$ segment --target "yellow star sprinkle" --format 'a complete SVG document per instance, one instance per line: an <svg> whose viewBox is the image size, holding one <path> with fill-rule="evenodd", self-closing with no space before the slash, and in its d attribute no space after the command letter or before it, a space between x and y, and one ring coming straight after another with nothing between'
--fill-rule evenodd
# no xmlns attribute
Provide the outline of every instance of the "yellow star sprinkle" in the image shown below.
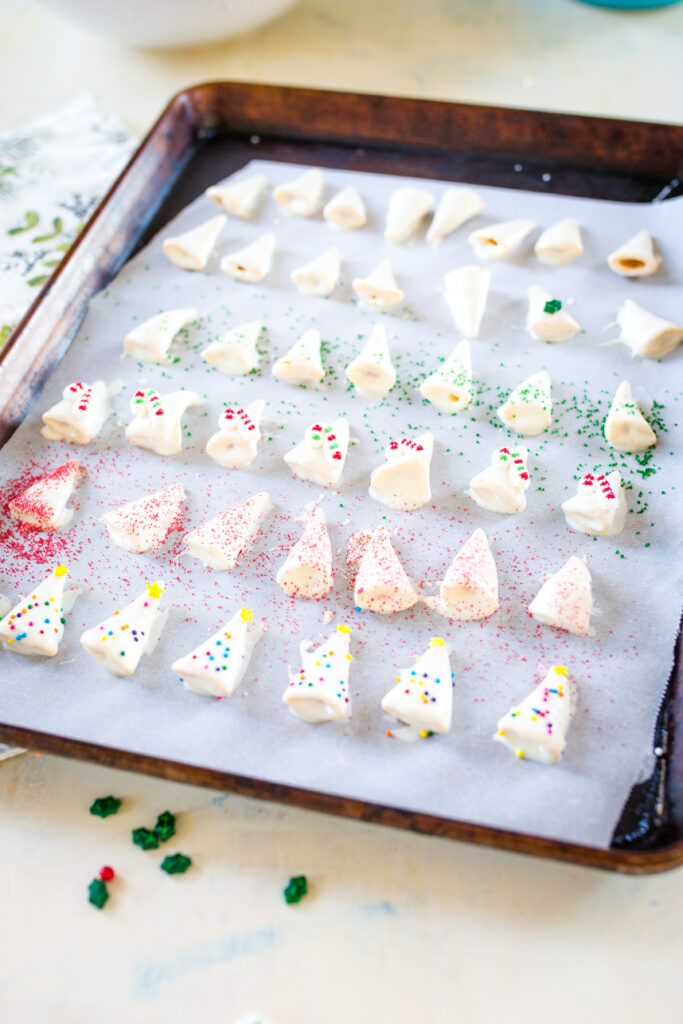
<svg viewBox="0 0 683 1024"><path fill-rule="evenodd" d="M561 665L555 665L552 669L555 673L563 675L568 675L568 671L566 667Z"/></svg>
<svg viewBox="0 0 683 1024"><path fill-rule="evenodd" d="M240 612L240 617L245 623L253 620L253 615L252 610L243 607Z"/></svg>
<svg viewBox="0 0 683 1024"><path fill-rule="evenodd" d="M441 638L435 637L431 639L429 644L430 648L436 647L445 646L445 641Z"/></svg>
<svg viewBox="0 0 683 1024"><path fill-rule="evenodd" d="M68 570L64 564L54 568L54 577L62 577L68 574Z"/></svg>
<svg viewBox="0 0 683 1024"><path fill-rule="evenodd" d="M498 736L504 736L505 734L505 730L503 729L499 729L497 733Z"/></svg>
<svg viewBox="0 0 683 1024"><path fill-rule="evenodd" d="M342 624L337 626L337 632L344 634L348 634L352 632L352 628L346 625Z"/></svg>
<svg viewBox="0 0 683 1024"><path fill-rule="evenodd" d="M419 737L421 738L425 738L429 735L428 734L427 730L421 730L419 733Z"/></svg>
<svg viewBox="0 0 683 1024"><path fill-rule="evenodd" d="M150 584L146 584L146 588L148 592L148 596L155 598L160 598L164 592L163 584L162 586L157 582Z"/></svg>
<svg viewBox="0 0 683 1024"><path fill-rule="evenodd" d="M519 749L515 751L516 758L523 759L525 755L524 756L524 751L520 749Z"/></svg>

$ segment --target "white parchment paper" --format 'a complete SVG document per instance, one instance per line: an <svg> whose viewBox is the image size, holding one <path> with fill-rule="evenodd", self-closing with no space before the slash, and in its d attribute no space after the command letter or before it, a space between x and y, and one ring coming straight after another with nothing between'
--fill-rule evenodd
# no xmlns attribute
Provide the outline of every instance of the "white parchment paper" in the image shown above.
<svg viewBox="0 0 683 1024"><path fill-rule="evenodd" d="M681 318L683 200L644 207L480 187L486 212L432 250L421 233L410 245L390 246L382 238L383 215L395 178L328 171L326 197L353 180L371 213L366 229L337 234L322 219L288 220L269 199L252 224L230 219L205 274L186 273L167 263L157 237L94 302L81 330L28 417L0 455L0 588L13 599L30 589L58 562L68 562L71 584L83 587L57 658L41 661L0 652L0 720L146 754L438 815L605 847L631 785L650 768L654 719L670 668L680 609L681 350L660 363L633 359L625 346L602 347L621 301L628 296L674 321ZM566 268L545 267L532 256L533 237L512 262L491 263L492 287L480 337L471 347L478 396L458 417L445 416L422 400L416 386L459 341L441 291L445 271L475 261L465 238L473 227L527 215L544 228L563 216L575 216L583 225L585 254ZM343 554L352 531L385 522L409 574L429 591L441 578L454 554L478 525L488 533L498 567L502 608L487 622L454 625L423 606L388 618L355 611ZM213 573L191 559L177 560L181 534L175 532L156 556L126 554L111 543L99 518L105 511L180 479L188 491L186 530L264 488L277 507L251 554L231 573ZM473 474L488 464L493 449L514 439L495 417L496 406L522 378L545 367L553 380L553 427L528 442L532 480L526 512L509 518L479 509L464 493ZM380 701L400 667L407 666L435 634L451 643L456 682L452 733L413 745L388 739ZM353 626L352 719L345 725L310 726L292 717L281 702L288 663L297 667L299 640L325 638L331 613ZM554 769L519 760L491 740L498 718L538 682L544 666L566 663L581 691L564 761ZM80 648L79 634L129 601L155 577L166 581L171 616L158 648L129 680L108 676ZM212 633L244 603L270 625L243 685L231 700L213 701L185 691L169 665ZM379 405L348 388L343 370L379 317L357 306L350 284L389 254L406 297L404 306L384 316L400 382ZM6 503L29 476L56 466L73 456L88 469L73 524L64 535L23 537L7 517ZM432 503L416 513L394 513L367 497L368 478L390 438L433 430ZM304 506L322 497L337 558L335 588L321 604L290 600L273 581L289 545L299 537ZM130 446L123 438L131 393L145 381L163 393L184 386L205 395L206 405L185 415L183 454L166 459ZM572 554L588 557L598 608L594 638L582 639L539 625L525 611L543 581ZM40 416L74 379L123 381L113 416L97 440L83 449L45 441L39 435ZM631 485L626 529L616 538L595 540L568 530L559 507L584 472L617 468ZM358 443L351 448L338 494L294 479L282 458L313 420L346 414ZM224 404L265 398L273 427L252 467L237 473L220 468L203 453ZM172 345L173 365L159 368L120 359L123 337L133 325L166 308L195 305L203 317ZM659 434L657 449L642 459L612 451L601 432L614 388L627 377ZM247 378L230 378L203 363L198 352L220 332L254 318L264 322L261 369ZM585 331L563 345L542 344L525 333L526 288L536 282L567 304ZM270 377L270 366L309 326L318 326L325 342L326 379L319 389L294 388ZM659 273L644 281L624 281L606 268L605 255L643 226L654 233L665 262ZM260 286L238 284L218 271L218 258L268 231L278 236L273 271ZM300 297L289 278L291 271L335 243L342 253L342 283L327 300ZM217 212L204 196L182 211L171 230L186 230ZM255 161L239 174L264 170L271 186L299 172L287 165ZM446 183L428 183L438 197Z"/></svg>

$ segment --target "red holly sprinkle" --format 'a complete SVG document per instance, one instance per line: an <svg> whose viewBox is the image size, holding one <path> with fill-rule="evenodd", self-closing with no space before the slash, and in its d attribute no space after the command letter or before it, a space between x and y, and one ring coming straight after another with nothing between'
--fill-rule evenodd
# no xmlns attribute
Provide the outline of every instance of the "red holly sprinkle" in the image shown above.
<svg viewBox="0 0 683 1024"><path fill-rule="evenodd" d="M100 870L99 875L100 879L105 882L113 881L115 875L114 869L109 866L105 866Z"/></svg>

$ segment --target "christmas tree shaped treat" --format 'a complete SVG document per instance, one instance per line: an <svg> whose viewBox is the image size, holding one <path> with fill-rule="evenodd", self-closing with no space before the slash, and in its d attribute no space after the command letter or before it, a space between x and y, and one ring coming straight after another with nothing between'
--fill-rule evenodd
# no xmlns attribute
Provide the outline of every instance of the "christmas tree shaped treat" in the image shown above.
<svg viewBox="0 0 683 1024"><path fill-rule="evenodd" d="M559 571L549 577L528 607L529 613L541 623L578 635L591 635L590 618L593 606L592 597L592 582L591 575L584 559L572 556Z"/></svg>
<svg viewBox="0 0 683 1024"><path fill-rule="evenodd" d="M469 188L459 187L450 187L444 192L440 200L427 234L426 239L430 245L437 245L442 239L456 230L465 223L483 211L485 203L475 191Z"/></svg>
<svg viewBox="0 0 683 1024"><path fill-rule="evenodd" d="M490 260L501 260L509 258L520 246L536 225L533 220L525 219L516 219L490 225L486 228L479 229L471 233L468 238L468 242L478 258Z"/></svg>
<svg viewBox="0 0 683 1024"><path fill-rule="evenodd" d="M369 490L370 497L396 510L411 511L419 508L431 499L430 477L430 467L433 450L433 435L428 430L414 441L404 437L399 440L392 440L385 450L385 462L372 472Z"/></svg>
<svg viewBox="0 0 683 1024"><path fill-rule="evenodd" d="M484 531L477 528L454 558L440 586L439 594L426 599L425 603L450 619L464 621L486 619L498 610L498 583L496 566Z"/></svg>
<svg viewBox="0 0 683 1024"><path fill-rule="evenodd" d="M250 219L256 210L267 187L267 180L265 174L257 174L221 185L217 185L207 188L205 194L211 199L226 213L241 219Z"/></svg>
<svg viewBox="0 0 683 1024"><path fill-rule="evenodd" d="M9 504L9 515L28 529L41 530L58 530L68 525L73 516L73 510L66 507L67 503L75 490L85 477L85 469L75 460L70 460L45 474L20 494L12 499Z"/></svg>
<svg viewBox="0 0 683 1024"><path fill-rule="evenodd" d="M184 270L195 271L204 270L217 240L227 220L226 216L219 214L196 227L180 235L167 238L163 241L163 252L173 264Z"/></svg>
<svg viewBox="0 0 683 1024"><path fill-rule="evenodd" d="M395 190L390 198L387 212L384 236L387 241L394 243L400 243L405 241L416 231L427 214L432 210L434 203L434 196L426 190L415 186L402 186Z"/></svg>
<svg viewBox="0 0 683 1024"><path fill-rule="evenodd" d="M125 434L126 440L135 445L152 451L160 455L172 455L182 451L181 417L188 408L203 404L202 399L194 392L181 390L161 396L152 387L136 391L130 404L134 417L126 428Z"/></svg>
<svg viewBox="0 0 683 1024"><path fill-rule="evenodd" d="M182 520L183 511L182 507L186 497L183 485L178 482L169 487L142 497L109 512L101 517L113 542L124 550L137 553L156 551L163 545L171 529L179 526Z"/></svg>
<svg viewBox="0 0 683 1024"><path fill-rule="evenodd" d="M265 623L254 624L252 610L243 607L216 633L191 652L175 661L171 667L188 690L210 697L230 697L242 680L247 670L253 649L265 631Z"/></svg>
<svg viewBox="0 0 683 1024"><path fill-rule="evenodd" d="M354 187L350 186L343 189L327 202L323 209L323 216L330 226L338 230L355 230L365 225L367 219L367 215L363 199Z"/></svg>
<svg viewBox="0 0 683 1024"><path fill-rule="evenodd" d="M512 448L502 447L492 454L491 465L471 479L467 493L480 506L491 511L509 514L518 513L526 507L526 491L531 483L527 466L528 450L520 445Z"/></svg>
<svg viewBox="0 0 683 1024"><path fill-rule="evenodd" d="M174 339L180 330L199 318L199 312L193 308L179 308L166 311L152 317L137 326L128 333L124 339L124 353L144 362L157 363L169 363L168 353Z"/></svg>
<svg viewBox="0 0 683 1024"><path fill-rule="evenodd" d="M221 371L233 375L245 375L258 368L259 362L259 356L257 344L263 325L258 321L251 321L226 332L202 351L201 358Z"/></svg>
<svg viewBox="0 0 683 1024"><path fill-rule="evenodd" d="M68 570L62 565L57 567L30 593L6 613L0 621L0 638L6 649L22 655L51 657L57 654L64 633L65 615L70 610L80 591L76 590L64 593L65 582Z"/></svg>
<svg viewBox="0 0 683 1024"><path fill-rule="evenodd" d="M490 284L490 271L477 266L464 266L450 271L444 275L445 298L459 332L471 339L478 338L481 323L485 310Z"/></svg>
<svg viewBox="0 0 683 1024"><path fill-rule="evenodd" d="M554 265L564 265L575 259L583 253L580 225L574 218L564 218L542 232L533 248L538 259L545 264Z"/></svg>
<svg viewBox="0 0 683 1024"><path fill-rule="evenodd" d="M353 288L362 304L376 312L384 312L402 302L404 298L404 293L398 286L395 279L390 259L385 259L379 264L364 278L355 278L352 283Z"/></svg>
<svg viewBox="0 0 683 1024"><path fill-rule="evenodd" d="M209 439L206 450L208 455L221 465L233 469L243 468L250 464L256 456L261 435L260 424L265 404L264 400L258 400L249 404L245 409L234 407L227 407L219 418L219 431Z"/></svg>
<svg viewBox="0 0 683 1024"><path fill-rule="evenodd" d="M661 257L655 250L653 238L647 230L641 230L626 242L609 255L607 259L608 266L616 273L624 277L640 277L652 275L657 271L662 262Z"/></svg>
<svg viewBox="0 0 683 1024"><path fill-rule="evenodd" d="M622 531L624 525L627 507L621 475L617 470L606 475L587 473L580 480L577 489L577 494L563 503L562 508L569 526L582 533L598 536L612 536Z"/></svg>
<svg viewBox="0 0 683 1024"><path fill-rule="evenodd" d="M470 347L468 340L463 339L456 347L448 359L433 373L420 384L420 391L423 396L440 410L446 413L454 414L466 408L470 403L473 395Z"/></svg>
<svg viewBox="0 0 683 1024"><path fill-rule="evenodd" d="M299 478L310 481L324 487L336 487L340 484L349 444L349 426L347 420L341 417L328 423L320 421L308 428L302 442L282 458Z"/></svg>
<svg viewBox="0 0 683 1024"><path fill-rule="evenodd" d="M158 606L164 591L164 583L158 581L145 585L145 591L120 611L116 611L100 624L84 632L80 639L83 649L111 674L122 677L133 675L143 654L150 654L157 641L166 622L167 612L160 611Z"/></svg>
<svg viewBox="0 0 683 1024"><path fill-rule="evenodd" d="M316 507L306 523L302 537L291 548L284 563L277 572L276 580L281 589L290 596L311 600L319 600L326 596L333 586L334 581L331 544L326 525L326 517L322 508Z"/></svg>
<svg viewBox="0 0 683 1024"><path fill-rule="evenodd" d="M370 336L358 356L350 362L346 368L346 376L357 389L366 397L379 400L396 384L396 372L392 362L384 326L379 324L374 327Z"/></svg>
<svg viewBox="0 0 683 1024"><path fill-rule="evenodd" d="M333 291L339 280L341 265L339 250L335 247L331 247L319 256L309 262L294 270L290 278L302 295L317 297L326 297Z"/></svg>
<svg viewBox="0 0 683 1024"><path fill-rule="evenodd" d="M317 647L312 641L304 640L299 647L302 669L298 672L289 671L289 684L283 695L283 700L293 714L305 721L316 724L331 721L348 719L351 711L350 693L348 683L351 656L349 652L351 628L340 624L327 641Z"/></svg>
<svg viewBox="0 0 683 1024"><path fill-rule="evenodd" d="M98 380L91 384L78 381L67 386L64 390L62 399L42 414L43 424L41 435L48 440L68 442L83 445L88 443L98 435L110 412L108 390L104 381Z"/></svg>
<svg viewBox="0 0 683 1024"><path fill-rule="evenodd" d="M270 271L275 247L275 235L267 232L252 243L237 251L223 256L220 262L220 270L238 281L248 283L257 283L263 280Z"/></svg>
<svg viewBox="0 0 683 1024"><path fill-rule="evenodd" d="M528 303L527 328L532 335L541 341L552 342L562 342L567 340L582 328L563 306L561 301L554 298L540 286L530 286L528 290Z"/></svg>
<svg viewBox="0 0 683 1024"><path fill-rule="evenodd" d="M618 315L618 323L621 330L619 341L629 346L634 356L658 359L676 349L683 339L683 327L650 312L630 299L626 299L620 309Z"/></svg>
<svg viewBox="0 0 683 1024"><path fill-rule="evenodd" d="M305 332L297 342L291 347L287 353L276 361L272 368L272 375L278 379L294 384L309 385L322 382L325 372L322 365L321 352L321 341L320 332L314 327Z"/></svg>
<svg viewBox="0 0 683 1024"><path fill-rule="evenodd" d="M195 557L207 567L217 570L229 570L234 568L239 558L247 552L253 543L260 524L273 507L267 492L260 492L242 503L225 511L183 537L183 542L187 545L184 553Z"/></svg>
<svg viewBox="0 0 683 1024"><path fill-rule="evenodd" d="M493 739L507 746L520 759L526 758L548 765L556 764L561 760L566 744L566 737L575 709L577 698L577 686L565 667L558 665L550 669L541 683L518 705L514 707L499 720Z"/></svg>
<svg viewBox="0 0 683 1024"><path fill-rule="evenodd" d="M411 667L399 670L395 678L397 684L382 698L381 708L402 723L407 728L392 731L391 735L406 740L415 740L426 737L434 733L445 734L451 729L453 676L450 666L451 647L441 638L433 637L426 650Z"/></svg>
<svg viewBox="0 0 683 1024"><path fill-rule="evenodd" d="M507 400L497 411L497 415L506 426L523 436L535 436L543 432L552 422L551 380L544 370L527 378L511 392Z"/></svg>
<svg viewBox="0 0 683 1024"><path fill-rule="evenodd" d="M611 446L625 453L636 453L644 451L657 443L657 437L635 402L633 398L630 382L624 380L617 389L604 425L605 438Z"/></svg>
<svg viewBox="0 0 683 1024"><path fill-rule="evenodd" d="M354 602L359 609L388 614L411 608L418 600L412 583L399 561L386 528L382 525L372 531L359 531L350 538L347 553L347 565L358 565L354 588Z"/></svg>
<svg viewBox="0 0 683 1024"><path fill-rule="evenodd" d="M289 215L301 217L312 217L317 211L321 202L324 186L324 178L322 170L317 167L307 171L288 182L277 186L273 191L273 198Z"/></svg>

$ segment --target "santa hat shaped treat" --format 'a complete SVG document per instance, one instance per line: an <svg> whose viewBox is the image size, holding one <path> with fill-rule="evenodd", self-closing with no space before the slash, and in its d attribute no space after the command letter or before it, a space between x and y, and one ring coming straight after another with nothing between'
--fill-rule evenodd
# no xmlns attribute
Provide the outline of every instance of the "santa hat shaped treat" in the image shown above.
<svg viewBox="0 0 683 1024"><path fill-rule="evenodd" d="M162 248L164 253L173 264L184 270L197 271L204 270L217 240L227 220L226 216L219 214L196 227L178 236L170 237L164 240Z"/></svg>
<svg viewBox="0 0 683 1024"><path fill-rule="evenodd" d="M527 466L528 451L523 445L510 448L504 446L492 454L491 465L471 479L467 493L477 504L486 509L500 513L513 514L520 512L526 507L526 491L531 483Z"/></svg>
<svg viewBox="0 0 683 1024"><path fill-rule="evenodd" d="M259 442L261 437L260 424L265 404L264 400L257 400L245 408L227 407L219 418L219 431L209 439L206 450L208 455L221 465L233 469L240 469L250 464L257 455Z"/></svg>
<svg viewBox="0 0 683 1024"><path fill-rule="evenodd" d="M166 311L154 316L140 324L129 332L124 339L124 353L145 362L156 363L164 363L169 361L168 354L172 342L179 331L199 317L198 311L193 308L180 308Z"/></svg>
<svg viewBox="0 0 683 1024"><path fill-rule="evenodd" d="M657 443L657 437L634 400L630 383L624 380L617 389L604 425L605 438L611 446L625 453L636 453L644 451Z"/></svg>
<svg viewBox="0 0 683 1024"><path fill-rule="evenodd" d="M630 299L626 299L619 310L618 323L621 330L619 341L629 346L634 356L658 359L676 349L683 340L683 327L673 322L648 311Z"/></svg>
<svg viewBox="0 0 683 1024"><path fill-rule="evenodd" d="M291 279L296 286L301 295L316 297L327 297L335 288L339 280L341 265L339 250L335 247L331 247L320 255L292 272Z"/></svg>
<svg viewBox="0 0 683 1024"><path fill-rule="evenodd" d="M182 507L186 497L183 485L178 482L169 487L145 496L111 511L101 517L113 542L124 550L137 553L158 550L164 543L171 529L180 525L182 518Z"/></svg>
<svg viewBox="0 0 683 1024"><path fill-rule="evenodd" d="M320 333L316 328L311 328L293 345L287 353L276 361L272 368L272 375L289 383L302 385L319 383L323 379L325 372L322 364L321 351L321 338Z"/></svg>
<svg viewBox="0 0 683 1024"><path fill-rule="evenodd" d="M401 669L396 676L396 684L381 701L381 708L406 726L407 730L394 730L390 734L402 739L413 739L424 738L434 733L444 734L450 730L452 717L452 702L453 674L450 667L451 648L443 639L435 637L430 640L428 648L410 668Z"/></svg>
<svg viewBox="0 0 683 1024"><path fill-rule="evenodd" d="M152 451L160 455L172 455L182 451L181 417L188 408L203 404L202 399L192 391L177 391L161 396L152 387L136 391L131 401L130 406L134 416L125 431L126 440L135 445Z"/></svg>
<svg viewBox="0 0 683 1024"><path fill-rule="evenodd" d="M301 217L312 217L317 211L321 202L324 186L324 174L319 168L314 168L305 172L288 182L277 186L273 191L273 198L289 215Z"/></svg>
<svg viewBox="0 0 683 1024"><path fill-rule="evenodd" d="M255 211L267 186L267 180L265 174L256 174L227 184L212 186L206 189L206 195L211 199L225 212L241 219L249 219Z"/></svg>
<svg viewBox="0 0 683 1024"><path fill-rule="evenodd" d="M289 671L289 684L283 695L283 700L293 714L305 721L316 724L337 720L344 720L350 718L351 706L348 682L351 657L349 650L350 645L351 627L340 624L327 641L317 646L310 640L303 641L299 648L302 667L299 672Z"/></svg>
<svg viewBox="0 0 683 1024"><path fill-rule="evenodd" d="M397 285L394 275L391 260L386 258L379 264L364 278L355 278L352 283L353 288L362 304L376 312L384 312L402 302L404 298L404 293Z"/></svg>
<svg viewBox="0 0 683 1024"><path fill-rule="evenodd" d="M28 529L41 530L57 530L66 526L73 518L73 510L66 507L68 502L74 491L85 477L85 469L75 460L70 460L42 476L28 488L9 502L9 514Z"/></svg>
<svg viewBox="0 0 683 1024"><path fill-rule="evenodd" d="M116 611L100 624L84 632L80 639L83 648L110 673L119 676L128 676L134 673L143 654L149 654L158 640L167 618L167 612L160 611L158 606L164 591L164 583L157 581L145 586L145 591L120 611Z"/></svg>
<svg viewBox="0 0 683 1024"><path fill-rule="evenodd" d="M527 236L537 226L533 220L525 219L517 219L508 221L496 223L472 232L468 238L468 242L478 258L490 260L501 260L509 258L519 247Z"/></svg>
<svg viewBox="0 0 683 1024"><path fill-rule="evenodd" d="M484 530L476 529L454 558L441 583L438 595L426 599L425 603L450 619L469 621L487 618L498 610L498 582L496 566Z"/></svg>
<svg viewBox="0 0 683 1024"><path fill-rule="evenodd" d="M490 271L478 266L464 266L450 271L444 276L445 298L459 332L469 338L477 338L485 310L490 283Z"/></svg>
<svg viewBox="0 0 683 1024"><path fill-rule="evenodd" d="M520 704L515 706L499 720L493 739L507 746L520 759L530 759L546 765L553 765L560 761L566 745L566 737L575 709L577 698L577 686L565 667L558 664L550 669L543 680Z"/></svg>
<svg viewBox="0 0 683 1024"><path fill-rule="evenodd" d="M64 592L68 570L62 565L55 568L49 576L0 619L0 639L8 650L22 655L51 657L57 654L64 633L65 613L70 610L79 591Z"/></svg>
<svg viewBox="0 0 683 1024"><path fill-rule="evenodd" d="M346 375L357 390L367 397L379 400L396 384L396 372L391 359L384 326L379 324L374 327L370 336L359 354L346 368Z"/></svg>
<svg viewBox="0 0 683 1024"><path fill-rule="evenodd" d="M485 203L474 190L462 187L450 187L443 193L426 236L427 242L431 245L439 244L441 240L485 209Z"/></svg>
<svg viewBox="0 0 683 1024"><path fill-rule="evenodd" d="M580 225L574 218L564 218L542 232L534 247L534 252L541 262L551 265L563 265L569 263L583 253Z"/></svg>
<svg viewBox="0 0 683 1024"><path fill-rule="evenodd" d="M627 508L625 494L620 473L614 470L607 475L587 473L580 480L577 487L577 494L563 503L562 508L569 526L577 531L594 536L613 536L623 529Z"/></svg>
<svg viewBox="0 0 683 1024"><path fill-rule="evenodd" d="M263 280L270 271L275 247L275 235L271 233L266 233L252 243L237 251L223 256L220 262L220 270L238 281L248 283L257 283Z"/></svg>
<svg viewBox="0 0 683 1024"><path fill-rule="evenodd" d="M399 440L392 440L385 450L385 462L371 473L369 493L372 498L394 509L405 511L411 511L419 508L432 498L429 478L431 458L433 451L433 435L428 430L414 441L404 437Z"/></svg>
<svg viewBox="0 0 683 1024"><path fill-rule="evenodd" d="M434 204L434 198L432 194L424 189L413 186L402 186L395 190L390 198L387 212L384 236L387 241L394 243L400 243L405 241L417 230L424 218L431 210Z"/></svg>
<svg viewBox="0 0 683 1024"><path fill-rule="evenodd" d="M347 553L347 565L358 565L354 588L354 602L359 609L388 614L405 610L415 605L417 598L413 585L402 566L393 547L388 531L383 525L371 531L360 531L352 535L349 541Z"/></svg>
<svg viewBox="0 0 683 1024"><path fill-rule="evenodd" d="M536 436L548 428L552 422L551 380L548 374L543 370L527 378L512 391L506 401L497 409L497 415L506 426L522 436Z"/></svg>
<svg viewBox="0 0 683 1024"><path fill-rule="evenodd" d="M91 384L78 381L67 386L64 390L62 399L42 415L44 425L41 430L41 435L48 440L68 442L83 445L89 443L100 431L110 412L108 390L104 381L99 380Z"/></svg>
<svg viewBox="0 0 683 1024"><path fill-rule="evenodd" d="M186 546L185 553L200 560L206 567L218 570L229 570L234 568L241 555L245 554L252 544L260 524L273 507L267 492L260 492L234 508L230 508L184 536L183 541Z"/></svg>
<svg viewBox="0 0 683 1024"><path fill-rule="evenodd" d="M302 537L290 549L285 562L277 572L276 581L283 591L291 596L312 600L319 600L326 596L332 587L334 581L331 544L327 529L325 513L322 508L316 507L306 523Z"/></svg>
<svg viewBox="0 0 683 1024"><path fill-rule="evenodd" d="M560 300L554 298L544 289L538 286L530 286L528 290L528 303L527 326L528 331L539 340L553 343L566 341L581 329L579 324L567 311Z"/></svg>
<svg viewBox="0 0 683 1024"><path fill-rule="evenodd" d="M529 613L541 623L578 635L591 635L590 618L593 607L591 575L584 559L572 556L559 571L549 577L528 607Z"/></svg>
<svg viewBox="0 0 683 1024"><path fill-rule="evenodd" d="M217 632L197 648L174 662L171 667L180 677L186 688L202 695L219 698L231 696L242 680L248 667L253 649L265 631L265 623L254 624L252 610L243 607Z"/></svg>
<svg viewBox="0 0 683 1024"><path fill-rule="evenodd" d="M296 476L325 487L337 487L341 480L349 443L349 426L347 420L341 417L328 423L320 421L308 428L303 441L283 457Z"/></svg>
<svg viewBox="0 0 683 1024"><path fill-rule="evenodd" d="M355 230L363 226L367 220L367 215L364 202L361 196L354 187L350 186L343 189L327 202L323 209L323 216L330 226L338 230Z"/></svg>
<svg viewBox="0 0 683 1024"><path fill-rule="evenodd" d="M472 378L470 348L468 340L463 339L456 347L447 360L432 374L424 380L420 386L421 395L442 411L452 414L467 408L472 398Z"/></svg>
<svg viewBox="0 0 683 1024"><path fill-rule="evenodd" d="M263 325L258 321L250 321L226 332L202 351L201 358L221 371L233 375L245 375L258 368L259 362L259 356L257 344Z"/></svg>

